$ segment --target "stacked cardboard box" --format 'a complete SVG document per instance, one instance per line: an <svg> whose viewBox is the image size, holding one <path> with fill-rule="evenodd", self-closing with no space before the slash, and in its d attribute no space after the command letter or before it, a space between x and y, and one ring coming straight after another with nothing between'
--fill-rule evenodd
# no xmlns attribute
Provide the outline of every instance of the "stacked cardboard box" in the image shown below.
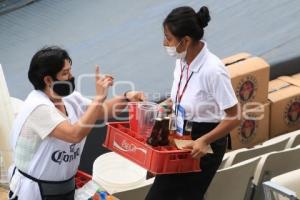
<svg viewBox="0 0 300 200"><path fill-rule="evenodd" d="M300 73L291 77L283 76L269 82L269 93L268 97L271 102L270 117L270 138L289 132L300 129Z"/></svg>
<svg viewBox="0 0 300 200"><path fill-rule="evenodd" d="M241 124L230 133L232 144L232 149L236 149L246 147L251 147L268 139L269 137L269 109L270 105L267 100L268 94L268 86L270 70L269 65L266 61L258 57L251 57L251 55L247 53L241 53L221 60L226 65L231 78L232 84L236 95L243 111L239 118L242 119Z"/></svg>

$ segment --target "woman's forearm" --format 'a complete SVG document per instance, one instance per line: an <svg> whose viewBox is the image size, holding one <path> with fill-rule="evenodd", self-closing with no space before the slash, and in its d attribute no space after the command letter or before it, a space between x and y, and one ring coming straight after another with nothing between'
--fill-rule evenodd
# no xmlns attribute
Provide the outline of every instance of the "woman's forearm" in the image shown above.
<svg viewBox="0 0 300 200"><path fill-rule="evenodd" d="M101 113L99 113L98 119L103 120L109 119L115 117L116 117L120 114L121 114L128 104L128 102L125 98L124 96L118 96L111 99L105 101L103 105L103 112Z"/></svg>
<svg viewBox="0 0 300 200"><path fill-rule="evenodd" d="M102 101L96 97L94 101L90 104L86 111L79 120L78 122L74 124L74 128L77 136L78 138L79 136L80 140L87 136L88 134L94 126L99 117L98 116L104 113L104 103L100 102Z"/></svg>
<svg viewBox="0 0 300 200"><path fill-rule="evenodd" d="M55 137L64 141L72 143L79 143L83 138L87 136L93 127L97 120L99 115L99 113L103 113L103 105L101 99L97 98L96 97L89 106L86 111L81 117L77 123L73 124L72 124L67 120L61 123L51 132L51 136Z"/></svg>

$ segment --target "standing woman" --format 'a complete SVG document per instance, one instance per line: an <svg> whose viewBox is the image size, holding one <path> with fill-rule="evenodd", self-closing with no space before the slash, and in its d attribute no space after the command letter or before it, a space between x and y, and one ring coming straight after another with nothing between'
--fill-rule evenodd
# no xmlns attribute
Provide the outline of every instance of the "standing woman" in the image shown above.
<svg viewBox="0 0 300 200"><path fill-rule="evenodd" d="M28 73L28 77L34 88L30 93L26 99L23 107L16 119L12 130L14 155L15 156L13 170L11 177L9 199L14 200L74 200L75 185L75 181L74 177L77 171L86 138L97 120L106 120L111 117L116 115L127 105L128 101L134 101L144 98L143 93L139 92L131 91L111 99L106 98L109 87L113 85L113 81L111 77L101 77L99 73L99 68L96 69L96 81L95 86L96 90L96 94L93 100L86 99L79 92L75 91L75 80L73 76L71 67L72 61L67 51L58 47L53 46L39 50L32 58Z"/></svg>
<svg viewBox="0 0 300 200"><path fill-rule="evenodd" d="M166 50L169 55L177 58L174 73L174 79L171 94L171 98L167 99L165 103L171 107L176 115L177 132L183 134L186 121L188 120L193 122L192 131L192 138L194 141L185 148L191 149L192 156L196 159L200 159L200 164L201 172L192 173L160 175L156 176L154 183L146 198L148 200L201 200L213 178L223 158L227 145L227 134L240 123L237 118L238 110L238 102L232 87L230 78L221 60L208 50L206 42L202 40L204 33L204 29L210 20L209 9L204 6L196 13L191 7L180 7L173 10L166 18L163 23L164 33L165 36L164 43ZM209 144L212 148L214 154L207 154Z"/></svg>

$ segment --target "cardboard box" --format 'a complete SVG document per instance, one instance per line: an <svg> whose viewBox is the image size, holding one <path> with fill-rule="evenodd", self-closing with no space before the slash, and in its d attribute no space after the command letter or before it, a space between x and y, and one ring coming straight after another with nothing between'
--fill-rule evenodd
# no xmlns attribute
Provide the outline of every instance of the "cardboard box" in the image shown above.
<svg viewBox="0 0 300 200"><path fill-rule="evenodd" d="M251 57L251 54L243 52L241 53L240 53L227 57L223 59L222 60L222 61L226 67L227 66L241 61L246 60L246 59Z"/></svg>
<svg viewBox="0 0 300 200"><path fill-rule="evenodd" d="M277 79L270 81L269 86L269 93L268 97L271 102L270 115L270 138L289 132L294 131L300 128L300 80L286 76L284 76Z"/></svg>
<svg viewBox="0 0 300 200"><path fill-rule="evenodd" d="M270 104L268 101L267 103L256 106L249 107L249 105L243 112L241 124L236 128L232 130L230 134L231 138L232 149L236 149L253 147L255 145L263 142L269 139L269 120L270 108Z"/></svg>
<svg viewBox="0 0 300 200"><path fill-rule="evenodd" d="M253 58L248 58L235 63L228 66L228 71L231 77L232 84L237 97L240 103L243 104L250 102L258 102L263 103L267 102L268 91L268 87L270 71L270 67L268 63L264 59L257 57L251 57Z"/></svg>

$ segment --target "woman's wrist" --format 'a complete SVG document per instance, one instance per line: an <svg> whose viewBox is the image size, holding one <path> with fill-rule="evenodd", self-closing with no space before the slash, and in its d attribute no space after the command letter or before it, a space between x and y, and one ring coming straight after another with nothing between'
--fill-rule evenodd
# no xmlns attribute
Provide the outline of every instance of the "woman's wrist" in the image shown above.
<svg viewBox="0 0 300 200"><path fill-rule="evenodd" d="M209 133L208 133L197 139L198 142L198 140L202 143L204 143L208 145L212 143L212 141L210 141L210 137L208 137Z"/></svg>
<svg viewBox="0 0 300 200"><path fill-rule="evenodd" d="M106 98L107 97L101 96L97 96L94 98L94 102L98 104L103 104Z"/></svg>

